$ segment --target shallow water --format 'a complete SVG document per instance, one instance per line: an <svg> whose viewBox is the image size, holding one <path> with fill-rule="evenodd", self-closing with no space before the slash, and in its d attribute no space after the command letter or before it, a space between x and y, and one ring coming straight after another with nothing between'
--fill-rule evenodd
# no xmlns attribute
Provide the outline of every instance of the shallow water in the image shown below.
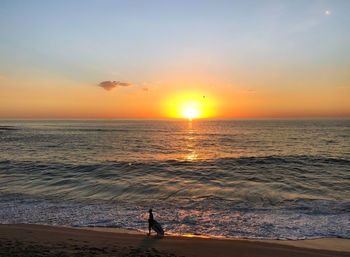
<svg viewBox="0 0 350 257"><path fill-rule="evenodd" d="M155 217L163 226L168 233L185 234L196 234L225 237L296 239L326 237L337 237L350 238L350 119L316 120L209 120L179 121L112 120L86 121L32 121L0 121L0 223L33 223L78 226L106 226L136 229L143 231L147 230L147 212L150 207L154 208Z"/></svg>

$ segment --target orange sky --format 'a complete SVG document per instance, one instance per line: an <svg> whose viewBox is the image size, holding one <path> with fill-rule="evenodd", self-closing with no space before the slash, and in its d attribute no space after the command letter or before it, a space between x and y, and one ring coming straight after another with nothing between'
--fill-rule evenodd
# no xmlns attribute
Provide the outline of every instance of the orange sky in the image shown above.
<svg viewBox="0 0 350 257"><path fill-rule="evenodd" d="M79 1L35 2L28 1L19 5L10 1L0 2L0 10L6 10L0 17L0 30L2 38L0 46L0 119L15 118L93 118L178 118L182 116L184 106L194 105L202 118L251 118L350 117L350 22L348 15L350 1L308 1L302 4L295 1L259 1L253 6L241 1L229 1L219 5L209 1L199 5L194 2L177 1L164 3L154 2L141 6L119 1L108 3L109 7L94 1L81 5Z"/></svg>
<svg viewBox="0 0 350 257"><path fill-rule="evenodd" d="M117 88L111 91L107 91L93 84L75 84L70 82L46 81L28 81L24 83L2 79L1 84L7 84L6 90L1 89L0 118L112 118L177 118L181 116L181 107L183 103L194 102L201 113L201 117L210 118L240 118L293 117L349 117L350 103L348 99L350 92L350 87L336 87L331 90L326 88L317 92L305 89L301 92L283 89L273 89L258 90L242 89L234 86L221 84L212 85L208 83L203 85L197 81L193 81L193 86L174 83L163 88L159 85L145 91L140 87L134 86L123 88Z"/></svg>

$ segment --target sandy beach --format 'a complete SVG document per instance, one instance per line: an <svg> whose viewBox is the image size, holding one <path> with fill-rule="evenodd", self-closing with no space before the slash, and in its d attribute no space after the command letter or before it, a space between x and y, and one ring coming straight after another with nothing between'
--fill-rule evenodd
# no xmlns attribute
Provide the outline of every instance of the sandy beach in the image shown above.
<svg viewBox="0 0 350 257"><path fill-rule="evenodd" d="M279 241L235 240L205 239L207 238L164 236L166 237L147 236L137 232L122 230L108 229L104 231L100 231L92 229L81 229L41 225L19 224L13 224L9 225L0 225L0 256L146 256L150 257L175 256L201 256L205 257L220 256L282 256L286 257L291 256L349 256L350 252L350 241L346 239L326 239L291 241Z"/></svg>

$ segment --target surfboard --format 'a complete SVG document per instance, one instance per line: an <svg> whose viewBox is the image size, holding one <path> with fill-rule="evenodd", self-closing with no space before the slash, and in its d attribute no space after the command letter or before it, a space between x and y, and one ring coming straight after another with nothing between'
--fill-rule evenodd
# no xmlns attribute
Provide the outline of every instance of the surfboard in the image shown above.
<svg viewBox="0 0 350 257"><path fill-rule="evenodd" d="M153 230L157 232L157 234L162 235L164 235L164 231L161 226L158 222L154 220L152 227Z"/></svg>

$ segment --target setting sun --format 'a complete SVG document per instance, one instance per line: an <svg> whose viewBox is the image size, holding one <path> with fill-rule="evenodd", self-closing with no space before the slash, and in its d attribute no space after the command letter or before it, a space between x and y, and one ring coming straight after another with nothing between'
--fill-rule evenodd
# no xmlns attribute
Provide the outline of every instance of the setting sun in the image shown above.
<svg viewBox="0 0 350 257"><path fill-rule="evenodd" d="M183 117L190 119L196 118L200 115L199 114L198 110L193 107L189 107L185 109L184 109L182 113Z"/></svg>
<svg viewBox="0 0 350 257"><path fill-rule="evenodd" d="M205 106L203 102L197 100L192 98L193 99L187 100L182 100L178 101L176 105L177 105L176 110L177 108L177 114L176 116L180 118L185 118L189 119L198 118L204 116L204 108Z"/></svg>
<svg viewBox="0 0 350 257"><path fill-rule="evenodd" d="M166 110L165 116L173 118L184 118L188 119L201 118L206 118L214 116L215 106L215 100L209 94L205 94L205 92L182 92L165 100L164 110Z"/></svg>

